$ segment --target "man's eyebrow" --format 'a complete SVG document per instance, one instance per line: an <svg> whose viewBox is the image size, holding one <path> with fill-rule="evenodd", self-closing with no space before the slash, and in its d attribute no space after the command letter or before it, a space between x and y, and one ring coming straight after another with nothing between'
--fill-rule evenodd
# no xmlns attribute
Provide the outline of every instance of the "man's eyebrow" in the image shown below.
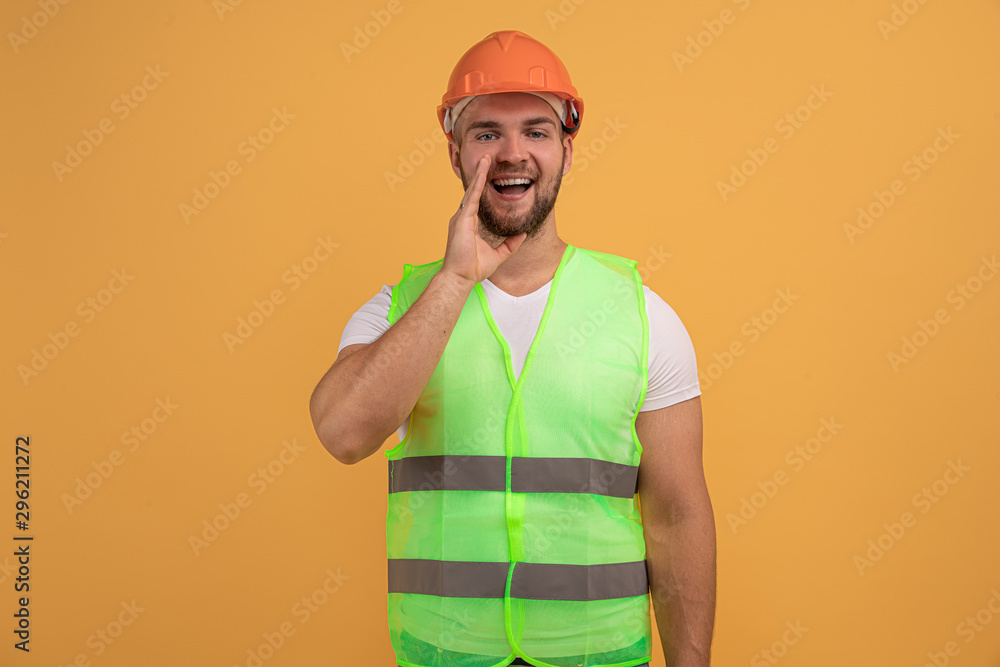
<svg viewBox="0 0 1000 667"><path fill-rule="evenodd" d="M551 118L543 116L529 119L525 120L522 126L531 126L543 124L548 124L555 128L557 124Z"/></svg>
<svg viewBox="0 0 1000 667"><path fill-rule="evenodd" d="M501 127L499 122L492 120L479 120L471 122L466 129L465 134L477 129L490 129L497 130ZM551 118L544 116L540 116L527 119L522 123L523 127L533 126L543 124L549 124L554 128L558 126Z"/></svg>
<svg viewBox="0 0 1000 667"><path fill-rule="evenodd" d="M466 134L475 129L479 129L483 128L490 129L499 129L500 125L499 122L490 120L482 120L478 121L474 121L466 128Z"/></svg>

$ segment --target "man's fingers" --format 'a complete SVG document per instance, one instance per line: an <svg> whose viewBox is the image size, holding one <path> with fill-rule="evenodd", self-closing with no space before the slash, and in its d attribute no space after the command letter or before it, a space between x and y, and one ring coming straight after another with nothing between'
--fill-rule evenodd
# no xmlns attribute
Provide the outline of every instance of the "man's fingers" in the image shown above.
<svg viewBox="0 0 1000 667"><path fill-rule="evenodd" d="M480 172L483 171L483 163L484 159L488 159L488 156L484 156L477 165L476 173L473 181L466 189L459 207L459 213L466 207L470 206L472 198L475 192L476 187L480 178ZM478 205L478 195L475 204Z"/></svg>
<svg viewBox="0 0 1000 667"><path fill-rule="evenodd" d="M465 204L467 207L471 206L474 211L478 211L479 204L479 200L485 184L490 162L490 156L487 154L478 162L475 180L467 193L468 198Z"/></svg>
<svg viewBox="0 0 1000 667"><path fill-rule="evenodd" d="M526 238L527 234L523 232L515 236L508 237L499 245L493 250L500 264L504 261L511 255L514 254Z"/></svg>

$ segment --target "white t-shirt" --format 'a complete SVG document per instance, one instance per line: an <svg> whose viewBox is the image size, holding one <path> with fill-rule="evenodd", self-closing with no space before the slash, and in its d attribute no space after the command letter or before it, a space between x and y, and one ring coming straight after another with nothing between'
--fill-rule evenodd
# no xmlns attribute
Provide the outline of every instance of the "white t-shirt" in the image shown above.
<svg viewBox="0 0 1000 667"><path fill-rule="evenodd" d="M640 411L659 409L701 395L695 351L688 333L677 314L665 301L644 285L649 332L648 377L647 392ZM551 280L536 291L524 296L511 296L497 287L487 278L481 282L492 315L511 352L515 379L519 376L542 316L549 295ZM381 290L353 314L343 331L338 351L351 344L370 344L390 328L387 318L391 303L392 286L383 285ZM405 436L409 422L409 416L397 431L401 442Z"/></svg>

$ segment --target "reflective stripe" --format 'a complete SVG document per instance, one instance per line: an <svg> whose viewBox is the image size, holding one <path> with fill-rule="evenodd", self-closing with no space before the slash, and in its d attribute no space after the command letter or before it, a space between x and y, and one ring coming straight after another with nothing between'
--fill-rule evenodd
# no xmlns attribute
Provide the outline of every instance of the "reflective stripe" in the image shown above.
<svg viewBox="0 0 1000 667"><path fill-rule="evenodd" d="M468 490L505 491L505 456L495 456L431 455L410 457L388 461L389 479L389 493L397 492L431 490Z"/></svg>
<svg viewBox="0 0 1000 667"><path fill-rule="evenodd" d="M552 564L519 562L515 564L511 587L511 597L542 600L572 600L581 601L611 599L648 594L648 581L645 561L622 563L586 565ZM410 593L448 597L503 598L509 563L503 562L481 562L443 561L428 559L388 559L388 593Z"/></svg>
<svg viewBox="0 0 1000 667"><path fill-rule="evenodd" d="M645 561L637 562L584 565L517 563L511 585L511 597L552 600L597 600L645 595L648 591L648 585Z"/></svg>
<svg viewBox="0 0 1000 667"><path fill-rule="evenodd" d="M636 494L638 467L589 458L535 458L513 457L512 462L512 490L527 492L559 492L568 493L579 492L627 498L631 498Z"/></svg>
<svg viewBox="0 0 1000 667"><path fill-rule="evenodd" d="M503 562L479 562L445 561L422 559L388 559L388 593L412 593L450 597L466 597L503 598L509 563Z"/></svg>
<svg viewBox="0 0 1000 667"><path fill-rule="evenodd" d="M567 458L511 457L511 489L515 492L556 493L587 493L632 499L637 490L638 467L589 458ZM432 455L407 457L388 461L389 479L389 493L428 490L464 490L505 491L505 456Z"/></svg>

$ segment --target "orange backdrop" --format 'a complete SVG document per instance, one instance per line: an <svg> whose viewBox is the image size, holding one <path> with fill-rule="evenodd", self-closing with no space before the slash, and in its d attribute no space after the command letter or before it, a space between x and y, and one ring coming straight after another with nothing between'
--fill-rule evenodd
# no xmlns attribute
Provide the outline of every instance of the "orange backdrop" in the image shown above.
<svg viewBox="0 0 1000 667"><path fill-rule="evenodd" d="M475 4L410 0L270 3L257 0L137 3L11 0L0 8L3 142L0 266L3 282L2 398L4 554L0 559L1 665L394 665L386 628L385 465L381 455L344 467L321 448L308 417L309 393L331 363L348 317L383 285L397 282L404 262L425 263L443 255L448 220L461 196L434 115L452 66L467 48L496 29L520 29L550 45L567 64L587 109L556 213L567 242L637 259L647 284L678 311L696 346L703 392L706 470L719 528L719 591L714 653L717 665L949 665L975 667L1000 664L1000 501L999 265L1000 4L983 0L869 0L837 3L737 0L675 4L569 0ZM30 436L28 522L17 528L16 437ZM28 592L19 592L18 549L28 545ZM30 627L30 653L15 649L17 623Z"/></svg>

